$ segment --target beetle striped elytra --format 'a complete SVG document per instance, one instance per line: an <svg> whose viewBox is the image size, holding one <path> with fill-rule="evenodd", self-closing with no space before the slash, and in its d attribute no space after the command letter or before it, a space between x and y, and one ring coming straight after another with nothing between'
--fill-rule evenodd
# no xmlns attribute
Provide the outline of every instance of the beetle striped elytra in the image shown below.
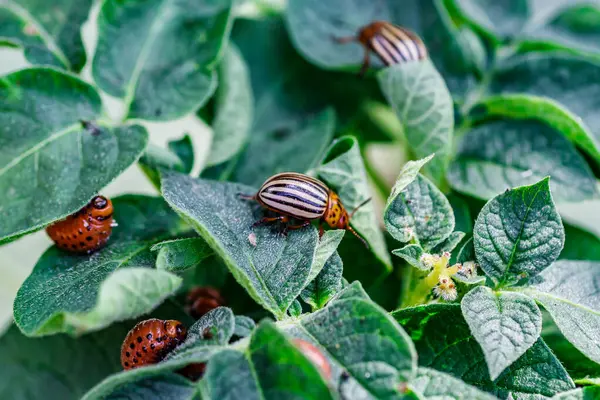
<svg viewBox="0 0 600 400"><path fill-rule="evenodd" d="M124 369L126 370L157 363L163 359L167 354L184 341L187 335L187 330L180 321L170 320L148 319L137 324L128 333L121 347L121 362Z"/></svg>
<svg viewBox="0 0 600 400"><path fill-rule="evenodd" d="M280 215L276 217L264 217L254 225L278 221L286 224L286 229L298 229L309 225L312 220L319 220L320 236L323 232L322 223L326 223L332 228L348 230L363 242L364 246L369 247L367 243L350 225L350 221L355 212L370 200L370 198L364 201L349 214L343 205L338 195L326 186L323 182L303 174L292 172L285 172L272 176L266 180L254 196L239 195L248 200L254 200L264 207ZM295 219L303 222L298 225L289 225L290 219Z"/></svg>
<svg viewBox="0 0 600 400"><path fill-rule="evenodd" d="M47 227L46 231L57 247L67 251L78 253L90 253L97 250L105 245L109 240L112 230L116 223L113 219L113 206L110 200L102 196L96 196L83 208L70 216Z"/></svg>
<svg viewBox="0 0 600 400"><path fill-rule="evenodd" d="M359 73L361 76L365 74L370 64L369 52L375 53L386 66L412 61L422 60L427 57L427 50L423 42L419 36L407 29L385 21L376 21L361 28L357 36L344 37L334 39L339 43L359 42L364 48L364 53L363 64Z"/></svg>

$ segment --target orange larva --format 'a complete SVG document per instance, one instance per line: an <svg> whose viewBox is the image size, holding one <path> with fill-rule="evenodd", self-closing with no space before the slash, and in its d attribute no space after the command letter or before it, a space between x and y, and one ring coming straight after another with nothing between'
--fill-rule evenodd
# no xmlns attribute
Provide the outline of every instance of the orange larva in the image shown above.
<svg viewBox="0 0 600 400"><path fill-rule="evenodd" d="M121 363L124 369L126 370L160 362L167 354L184 341L187 335L187 330L182 323L176 320L168 320L150 319L138 323L127 335L122 345L121 352Z"/></svg>
<svg viewBox="0 0 600 400"><path fill-rule="evenodd" d="M218 290L211 287L197 287L190 290L187 297L187 309L189 314L197 320L210 311L220 306L225 305L225 301Z"/></svg>
<svg viewBox="0 0 600 400"><path fill-rule="evenodd" d="M323 376L326 380L330 380L332 375L331 367L328 361L319 349L318 349L312 344L304 340L300 339L294 339L293 341L296 346L320 371Z"/></svg>
<svg viewBox="0 0 600 400"><path fill-rule="evenodd" d="M83 208L65 219L57 222L47 227L46 230L51 239L55 242L56 246L64 250L77 253L90 253L97 250L106 244L112 232L112 228L115 224L113 220L113 209L112 202L108 199L102 196L96 196Z"/></svg>

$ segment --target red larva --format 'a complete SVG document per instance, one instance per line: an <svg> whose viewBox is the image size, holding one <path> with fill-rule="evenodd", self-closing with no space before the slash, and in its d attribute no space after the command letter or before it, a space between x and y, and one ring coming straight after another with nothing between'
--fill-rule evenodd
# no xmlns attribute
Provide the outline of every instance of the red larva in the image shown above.
<svg viewBox="0 0 600 400"><path fill-rule="evenodd" d="M326 380L330 380L332 375L331 367L328 361L319 349L318 349L312 344L304 340L300 339L294 339L293 341L296 346L313 364L317 366L323 376Z"/></svg>
<svg viewBox="0 0 600 400"><path fill-rule="evenodd" d="M166 355L184 341L187 335L187 330L182 323L176 320L168 320L150 319L138 323L127 335L123 343L121 350L121 363L124 369L127 370L160 362Z"/></svg>
<svg viewBox="0 0 600 400"><path fill-rule="evenodd" d="M187 297L187 308L190 315L195 318L198 319L210 311L220 306L225 305L225 301L218 290L211 287L197 287L190 290Z"/></svg>
<svg viewBox="0 0 600 400"><path fill-rule="evenodd" d="M113 206L110 200L102 196L96 196L82 209L63 220L57 222L47 227L46 231L57 247L70 252L81 253L90 253L97 250L106 244L112 232L112 228L115 224L113 220Z"/></svg>

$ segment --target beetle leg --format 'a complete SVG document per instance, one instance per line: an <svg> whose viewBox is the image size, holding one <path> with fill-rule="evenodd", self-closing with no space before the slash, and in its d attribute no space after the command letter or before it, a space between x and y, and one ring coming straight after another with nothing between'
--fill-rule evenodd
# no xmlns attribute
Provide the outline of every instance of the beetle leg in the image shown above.
<svg viewBox="0 0 600 400"><path fill-rule="evenodd" d="M337 37L333 36L333 40L340 44L344 44L352 42L357 41L357 40L356 36Z"/></svg>
<svg viewBox="0 0 600 400"><path fill-rule="evenodd" d="M265 217L260 220L256 222L252 225L254 227L269 223L270 223L278 221L283 223L287 223L289 221L289 217L285 216L279 216L275 217Z"/></svg>
<svg viewBox="0 0 600 400"><path fill-rule="evenodd" d="M310 221L306 220L308 221L303 221L302 224L296 225L287 225L287 229L290 230L295 230L303 228L309 225L310 225Z"/></svg>
<svg viewBox="0 0 600 400"><path fill-rule="evenodd" d="M322 223L322 221L320 221L319 224L319 238L321 238L322 237L324 233L324 229Z"/></svg>
<svg viewBox="0 0 600 400"><path fill-rule="evenodd" d="M237 194L238 198L245 200L255 200L256 198L256 196L254 195L248 195L241 193L239 193Z"/></svg>
<svg viewBox="0 0 600 400"><path fill-rule="evenodd" d="M365 46L363 46L364 48L363 64L362 65L359 73L359 77L363 78L369 68L370 64L370 58L369 49Z"/></svg>

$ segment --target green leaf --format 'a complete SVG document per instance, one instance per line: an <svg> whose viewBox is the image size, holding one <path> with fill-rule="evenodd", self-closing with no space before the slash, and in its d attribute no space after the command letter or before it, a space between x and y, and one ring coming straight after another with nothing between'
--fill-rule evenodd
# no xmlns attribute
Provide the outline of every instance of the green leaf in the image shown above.
<svg viewBox="0 0 600 400"><path fill-rule="evenodd" d="M196 110L211 96L216 87L216 74L214 70L228 37L231 24L231 0L225 0L196 2L189 0L175 3L167 0L136 1L125 2L107 1L103 3L98 18L98 42L92 65L92 74L97 84L110 95L124 99L126 117L153 120L166 120L178 118Z"/></svg>
<svg viewBox="0 0 600 400"><path fill-rule="evenodd" d="M120 224L114 229L107 246L91 255L72 255L53 246L45 252L19 290L14 303L14 318L20 329L28 336L37 336L63 332L77 334L99 329L113 322L142 315L156 307L168 296L174 293L181 283L181 278L167 272L153 269L155 260L149 249L152 245L163 238L175 235L185 229L178 218L160 198L127 195L113 200L115 220Z"/></svg>
<svg viewBox="0 0 600 400"><path fill-rule="evenodd" d="M35 0L4 0L0 6L0 36L3 41L23 48L24 54L28 61L33 64L44 64L72 70L79 72L86 62L86 55L81 38L80 31L82 25L88 17L92 4L92 0L61 0L50 2Z"/></svg>
<svg viewBox="0 0 600 400"><path fill-rule="evenodd" d="M173 170L183 172L184 168L183 162L181 160L174 152L159 146L149 143L145 152L139 160L139 165L141 169L156 189L160 191L160 169Z"/></svg>
<svg viewBox="0 0 600 400"><path fill-rule="evenodd" d="M233 44L228 47L217 71L219 80L219 84L215 96L215 104L216 114L212 124L213 136L209 156L205 165L208 167L217 165L229 160L241 151L249 135L253 120L254 106L253 96L248 68L237 47Z"/></svg>
<svg viewBox="0 0 600 400"><path fill-rule="evenodd" d="M101 101L93 87L70 75L46 68L32 68L18 71L0 78L0 98L4 99L0 113L0 221L0 241L7 241L41 228L80 209L106 185L119 175L140 156L147 143L147 134L142 127L135 125L116 127L94 126L85 124L88 128L83 127L81 121L92 121L99 117L101 110Z"/></svg>
<svg viewBox="0 0 600 400"><path fill-rule="evenodd" d="M552 178L551 182L552 192L557 202L578 202L600 197L595 181L594 175L584 159L562 135L552 127L534 120L524 120L520 121L502 120L478 126L461 138L456 157L452 164L448 173L448 181L455 190L483 199L489 199L508 188L532 184L548 176Z"/></svg>
<svg viewBox="0 0 600 400"><path fill-rule="evenodd" d="M292 318L298 318L302 313L302 306L298 300L297 299L292 302L292 303L288 309L287 312Z"/></svg>
<svg viewBox="0 0 600 400"><path fill-rule="evenodd" d="M555 46L565 47L572 51L576 51L585 54L600 54L600 48L599 44L600 34L600 10L597 5L591 4L574 4L571 8L569 3L563 1L566 7L557 15L553 16L552 20L525 35L526 40L543 41Z"/></svg>
<svg viewBox="0 0 600 400"><path fill-rule="evenodd" d="M563 393L558 394L551 399L553 400L592 400L596 399L600 397L600 386L593 386L577 389Z"/></svg>
<svg viewBox="0 0 600 400"><path fill-rule="evenodd" d="M477 83L475 76L482 73L486 65L486 50L482 41L468 25L463 22L463 18L457 10L453 0L422 0L418 2L421 9L421 31L430 56L436 67L442 75L449 89L456 101L459 97L464 97L466 93L474 88Z"/></svg>
<svg viewBox="0 0 600 400"><path fill-rule="evenodd" d="M200 347L211 345L227 345L235 330L235 318L231 309L224 307L219 307L210 311L192 325L188 330L186 340L165 357L165 362L189 358Z"/></svg>
<svg viewBox="0 0 600 400"><path fill-rule="evenodd" d="M473 238L470 238L463 246L460 250L458 255L457 257L457 261L458 263L462 263L470 261L476 261L476 258L474 245Z"/></svg>
<svg viewBox="0 0 600 400"><path fill-rule="evenodd" d="M540 335L542 324L542 317L540 311L532 299L522 294L509 292L494 292L490 288L479 286L468 292L462 299L461 308L466 321L473 335L482 348L492 381L494 381L501 375L503 371L518 359L536 342Z"/></svg>
<svg viewBox="0 0 600 400"><path fill-rule="evenodd" d="M0 339L0 361L3 367L3 373L0 379L0 397L8 399L38 399L59 400L80 398L91 387L106 376L122 369L119 358L121 342L130 327L126 324L116 324L105 330L87 335L76 339L63 334L39 339L26 338L15 326L11 326Z"/></svg>
<svg viewBox="0 0 600 400"><path fill-rule="evenodd" d="M301 297L303 301L311 306L314 311L323 308L342 288L342 283L343 263L336 251L326 262L324 266L317 276L305 287L301 293Z"/></svg>
<svg viewBox="0 0 600 400"><path fill-rule="evenodd" d="M300 324L290 327L290 333L294 335L317 344L331 364L333 375L338 378L332 383L334 387L344 386L345 398L392 398L398 394L398 384L412 380L416 371L416 355L412 344L403 330L386 312L367 298L359 283L355 282L345 289L324 308L314 313L308 314L300 320ZM343 369L349 375L343 382L338 380Z"/></svg>
<svg viewBox="0 0 600 400"><path fill-rule="evenodd" d="M237 350L227 349L220 352L212 358L207 368L206 373L203 379L207 387L210 394L210 398L226 400L232 400L244 398L250 400L260 400L266 397L261 396L256 374L250 361L245 353Z"/></svg>
<svg viewBox="0 0 600 400"><path fill-rule="evenodd" d="M564 230L560 217L555 208L549 188L549 179L547 178L535 184L510 190L489 201L482 209L475 224L474 233L474 243L477 260L487 276L493 280L496 286L511 285L522 279L533 277L550 265L559 255L564 243Z"/></svg>
<svg viewBox="0 0 600 400"><path fill-rule="evenodd" d="M517 58L513 61L502 66L494 75L490 89L492 93L501 94L519 93L537 96L547 97L563 105L571 115L581 119L580 124L591 132L592 139L584 140L583 148L590 152L592 141L597 151L600 140L600 119L597 110L600 105L600 71L600 64L587 59L556 53L544 53L542 54L530 54Z"/></svg>
<svg viewBox="0 0 600 400"><path fill-rule="evenodd" d="M290 171L299 172L305 172L315 167L322 158L323 154L333 137L335 126L335 112L331 107L317 113L296 124L290 129L284 128L280 130L257 132L253 134L247 147L238 160L233 177L235 181L258 187L268 178L277 173Z"/></svg>
<svg viewBox="0 0 600 400"><path fill-rule="evenodd" d="M448 373L462 380L466 383L492 393L502 399L506 399L510 393L514 399L530 399L536 395L549 397L566 390L575 389L573 382L559 361L540 338L521 358L514 363L493 383L490 379L483 352L473 337L458 304L434 304L395 311L391 314L406 330L414 341L419 357L419 365Z"/></svg>
<svg viewBox="0 0 600 400"><path fill-rule="evenodd" d="M539 282L526 289L526 293L542 304L552 317L560 330L573 345L590 359L600 364L600 296L598 296L597 283L600 279L600 263L580 261L558 261L542 272L539 276Z"/></svg>
<svg viewBox="0 0 600 400"><path fill-rule="evenodd" d="M315 250L315 254L311 268L310 274L308 280L311 281L317 277L328 261L336 251L345 233L345 230L336 229L327 231L320 237L318 245Z"/></svg>
<svg viewBox="0 0 600 400"><path fill-rule="evenodd" d="M535 119L542 121L564 137L600 162L600 141L585 124L582 119L572 113L562 105L549 98L526 94L503 94L490 96L484 99L473 109L471 117L480 120L501 118L522 120Z"/></svg>
<svg viewBox="0 0 600 400"><path fill-rule="evenodd" d="M465 236L464 232L455 231L450 234L443 242L439 243L436 247L432 249L432 253L437 254L441 254L445 252L452 252L456 247L462 241Z"/></svg>
<svg viewBox="0 0 600 400"><path fill-rule="evenodd" d="M490 0L456 0L457 5L474 24L491 34L495 35L500 39L517 35L522 31L532 12L530 8L529 0L502 0L498 1Z"/></svg>
<svg viewBox="0 0 600 400"><path fill-rule="evenodd" d="M425 166L425 170L436 182L441 180L444 175L448 164L453 134L454 120L454 108L452 99L444 81L430 60L424 60L419 62L412 62L393 66L385 69L378 73L378 80L382 91L390 104L396 112L404 128L404 132L408 143L417 158L425 157L436 152L436 156L431 162Z"/></svg>
<svg viewBox="0 0 600 400"><path fill-rule="evenodd" d="M250 336L252 332L255 328L255 322L251 318L244 316L235 316L235 322L234 335L235 335L241 338Z"/></svg>
<svg viewBox="0 0 600 400"><path fill-rule="evenodd" d="M189 400L196 400L201 399L200 390L197 386L184 377L172 374L142 380L126 384L111 393L109 398L114 399L134 399L157 400L166 399Z"/></svg>
<svg viewBox="0 0 600 400"><path fill-rule="evenodd" d="M577 385L587 384L581 380L586 377L595 376L600 376L600 365L592 361L570 343L561 332L548 312L545 311L542 332L542 337L545 342L550 348L568 372Z"/></svg>
<svg viewBox="0 0 600 400"><path fill-rule="evenodd" d="M150 250L158 252L156 263L156 269L163 270L170 272L182 272L188 269L196 267L205 259L213 254L208 244L203 239L197 238L187 238L181 239L171 240L155 244Z"/></svg>
<svg viewBox="0 0 600 400"><path fill-rule="evenodd" d="M327 185L339 195L347 211L351 212L371 195L364 163L361 156L358 141L353 137L347 136L339 139L332 144L320 166L316 168L315 172ZM387 250L382 232L379 228L373 204L367 203L355 212L351 221L352 227L367 241L371 250L376 256L387 272L391 272L391 260Z"/></svg>
<svg viewBox="0 0 600 400"><path fill-rule="evenodd" d="M245 353L230 351L226 351L219 354L210 362L205 379L211 398L228 399L242 398L247 399L333 399L333 393L324 380L316 366L277 329L274 324L265 321L259 325L252 336L249 346Z"/></svg>
<svg viewBox="0 0 600 400"><path fill-rule="evenodd" d="M434 153L422 159L413 161L407 161L402 168L387 200L386 207L386 211L390 206L396 199L417 177L421 168L429 161L434 157Z"/></svg>
<svg viewBox="0 0 600 400"><path fill-rule="evenodd" d="M411 387L426 399L439 399L482 400L493 400L497 398L471 386L466 384L462 381L442 372L437 371L433 369L420 367L417 371L417 376L411 383Z"/></svg>
<svg viewBox="0 0 600 400"><path fill-rule="evenodd" d="M248 292L255 301L280 319L284 317L285 312L307 283L318 239L315 227L292 231L285 237L268 227L251 227L260 217L255 215L256 204L239 198L238 193L253 194L256 190L243 185L193 179L188 176L167 172L163 176L162 185L164 197L169 203L203 238L224 261L236 279ZM250 238L254 234L256 246Z"/></svg>
<svg viewBox="0 0 600 400"><path fill-rule="evenodd" d="M327 107L331 91L325 89L331 82L331 76L309 64L295 52L288 36L283 18L279 12L259 19L237 19L232 36L248 65L255 102L254 120L251 137L258 135L264 136L279 130L280 139L286 138L292 140L294 131L301 127L305 119L310 118ZM347 93L343 93L347 99Z"/></svg>
<svg viewBox="0 0 600 400"><path fill-rule="evenodd" d="M420 259L424 252L422 247L418 245L412 244L406 246L402 248L393 250L392 253L405 260L408 264L421 270L426 271L430 270L430 267L424 265Z"/></svg>
<svg viewBox="0 0 600 400"><path fill-rule="evenodd" d="M449 202L440 190L427 178L419 174L414 181L395 196L395 190L390 197L384 215L384 219L388 232L397 240L404 243L414 240L427 252L446 240L453 232L455 223L452 209Z"/></svg>
<svg viewBox="0 0 600 400"><path fill-rule="evenodd" d="M464 232L467 234L471 234L473 230L473 224L474 220L471 215L471 212L467 203L463 198L459 196L455 193L451 193L446 196L452 207L455 218L455 229L458 231Z"/></svg>
<svg viewBox="0 0 600 400"><path fill-rule="evenodd" d="M168 143L168 147L172 152L178 156L181 161L183 165L183 172L187 173L191 173L194 163L194 153L193 144L190 136L187 134L179 140L173 140Z"/></svg>
<svg viewBox="0 0 600 400"><path fill-rule="evenodd" d="M590 232L568 224L565 224L565 245L558 259L571 260L585 260L600 261L600 238L596 235Z"/></svg>
<svg viewBox="0 0 600 400"><path fill-rule="evenodd" d="M361 64L363 53L358 44L339 44L333 39L342 37L355 36L361 27L378 20L389 21L393 20L392 8L389 1L380 1L376 6L357 0L338 0L323 2L315 0L290 0L286 12L287 24L292 41L297 50L306 58L320 67L331 69L347 69Z"/></svg>

